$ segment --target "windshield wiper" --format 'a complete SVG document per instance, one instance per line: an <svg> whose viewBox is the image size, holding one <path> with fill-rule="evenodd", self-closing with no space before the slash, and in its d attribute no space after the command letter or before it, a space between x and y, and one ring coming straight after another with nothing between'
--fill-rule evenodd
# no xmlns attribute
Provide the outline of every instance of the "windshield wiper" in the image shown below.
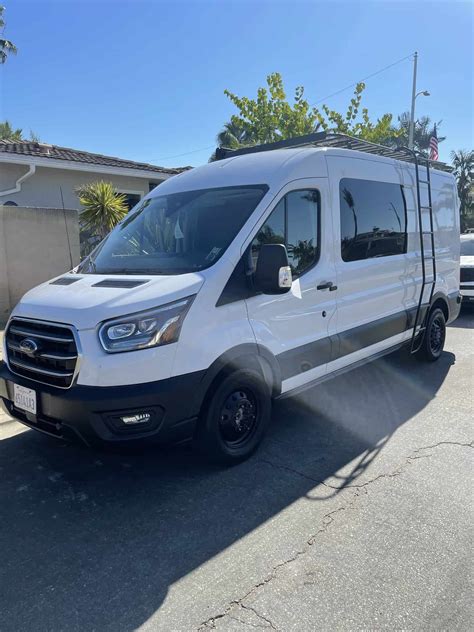
<svg viewBox="0 0 474 632"><path fill-rule="evenodd" d="M152 275L154 274L161 275L166 274L166 272L152 269L141 269L119 268L103 269L95 270L95 274L108 274L113 275L113 274L136 275L148 274Z"/></svg>

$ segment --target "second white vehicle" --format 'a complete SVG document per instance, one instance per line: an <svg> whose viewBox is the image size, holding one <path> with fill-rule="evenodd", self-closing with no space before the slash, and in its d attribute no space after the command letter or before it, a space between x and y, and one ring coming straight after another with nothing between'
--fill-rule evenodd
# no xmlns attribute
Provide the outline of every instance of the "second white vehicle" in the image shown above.
<svg viewBox="0 0 474 632"><path fill-rule="evenodd" d="M15 308L5 330L5 363L0 368L0 398L8 413L28 426L57 437L76 437L88 444L151 441L177 442L191 439L211 459L231 464L249 456L257 447L269 425L272 399L291 394L407 344L418 358L434 362L442 353L447 325L459 313L459 208L454 177L440 164L418 164L414 155L338 135L319 134L229 154L226 158L170 178L147 195L76 270L29 291Z"/></svg>
<svg viewBox="0 0 474 632"><path fill-rule="evenodd" d="M461 239L460 264L460 290L463 301L467 303L474 303L474 234L462 234Z"/></svg>

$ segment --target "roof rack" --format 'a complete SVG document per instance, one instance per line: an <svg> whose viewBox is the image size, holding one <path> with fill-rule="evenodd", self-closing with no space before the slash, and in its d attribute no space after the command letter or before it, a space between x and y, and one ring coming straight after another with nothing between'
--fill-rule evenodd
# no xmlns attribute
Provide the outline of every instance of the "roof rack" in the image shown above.
<svg viewBox="0 0 474 632"><path fill-rule="evenodd" d="M340 148L354 150L412 163L416 161L416 153L405 147L390 147L374 143L344 134L329 131L314 133L270 143L252 146L234 150L220 147L216 149L216 159L221 160L225 158L278 149L311 147ZM451 173L453 169L445 163L429 160L432 168Z"/></svg>

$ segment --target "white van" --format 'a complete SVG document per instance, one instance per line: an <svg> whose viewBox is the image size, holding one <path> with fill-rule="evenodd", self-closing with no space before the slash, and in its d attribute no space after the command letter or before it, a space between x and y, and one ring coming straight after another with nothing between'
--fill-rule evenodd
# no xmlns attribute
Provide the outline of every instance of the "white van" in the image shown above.
<svg viewBox="0 0 474 632"><path fill-rule="evenodd" d="M459 314L459 208L454 177L439 163L422 167L408 151L390 149L336 134L318 134L232 153L226 158L183 173L164 182L143 199L76 270L29 291L16 307L5 329L3 365L0 370L0 398L9 414L30 427L61 438L76 437L89 445L149 441L177 443L191 438L209 458L233 464L254 452L269 424L272 398L284 397L408 344L416 356L433 362L443 351L446 324Z"/></svg>
<svg viewBox="0 0 474 632"><path fill-rule="evenodd" d="M460 258L460 291L463 302L472 304L474 301L474 234L468 233L461 235Z"/></svg>

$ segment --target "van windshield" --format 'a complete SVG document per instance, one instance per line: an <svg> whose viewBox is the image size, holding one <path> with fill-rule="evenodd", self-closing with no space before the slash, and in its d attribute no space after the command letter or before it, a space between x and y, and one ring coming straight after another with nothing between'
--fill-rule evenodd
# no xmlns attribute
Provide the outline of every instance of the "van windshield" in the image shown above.
<svg viewBox="0 0 474 632"><path fill-rule="evenodd" d="M78 272L96 274L179 274L201 270L214 264L223 254L268 190L267 185L250 185L189 191L154 197L142 201L118 224L98 247L78 268Z"/></svg>

